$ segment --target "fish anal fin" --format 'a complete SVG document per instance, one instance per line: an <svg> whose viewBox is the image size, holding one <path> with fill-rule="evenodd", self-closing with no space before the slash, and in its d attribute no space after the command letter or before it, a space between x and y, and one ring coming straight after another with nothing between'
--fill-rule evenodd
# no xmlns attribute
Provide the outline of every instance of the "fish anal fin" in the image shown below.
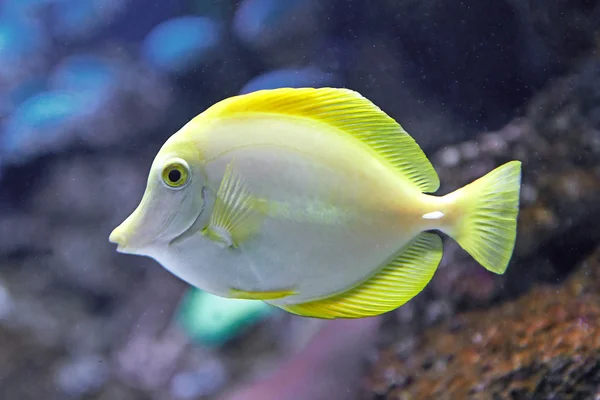
<svg viewBox="0 0 600 400"><path fill-rule="evenodd" d="M232 161L227 166L216 197L212 214L208 225L203 232L206 237L216 242L220 242L226 246L236 248L242 243L247 240L259 230L265 215L266 207L264 200L257 199L250 194L243 178L235 172Z"/></svg>
<svg viewBox="0 0 600 400"><path fill-rule="evenodd" d="M274 300L279 299L293 295L298 293L292 290L265 291L260 292L258 291L246 291L238 289L232 288L230 291L230 297L239 299L262 300Z"/></svg>
<svg viewBox="0 0 600 400"><path fill-rule="evenodd" d="M345 292L323 299L300 304L281 306L284 310L299 315L310 317L329 319L338 318L358 318L374 316L394 310L404 304L420 292L430 281L441 259L443 250L441 238L436 234L423 232L410 242L396 258L375 275L358 286Z"/></svg>
<svg viewBox="0 0 600 400"><path fill-rule="evenodd" d="M353 90L337 88L279 88L281 89L263 90L237 96L221 101L210 108L203 114L219 118L249 113L280 114L306 118L326 124L337 129L340 134L346 134L367 146L372 153L392 166L423 192L431 193L436 191L441 183L432 165L416 142L397 122L369 100Z"/></svg>

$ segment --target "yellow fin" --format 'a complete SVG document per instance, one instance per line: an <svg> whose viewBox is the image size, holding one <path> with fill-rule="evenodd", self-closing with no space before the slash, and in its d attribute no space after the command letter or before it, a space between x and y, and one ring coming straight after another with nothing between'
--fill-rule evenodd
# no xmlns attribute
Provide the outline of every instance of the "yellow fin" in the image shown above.
<svg viewBox="0 0 600 400"><path fill-rule="evenodd" d="M521 161L511 161L495 169L483 177L448 195L455 197L455 202L458 206L457 210L463 216L457 219L457 224L447 232L452 237L477 261L488 270L498 274L504 273L511 258L515 243L521 181Z"/></svg>
<svg viewBox="0 0 600 400"><path fill-rule="evenodd" d="M209 224L203 231L204 235L212 240L220 242L228 247L236 247L252 235L258 230L263 219L265 206L263 202L255 198L250 195L243 180L234 170L231 161L227 166L217 194L214 207Z"/></svg>
<svg viewBox="0 0 600 400"><path fill-rule="evenodd" d="M423 289L431 279L441 259L443 250L441 238L436 234L423 232L410 242L395 259L374 276L353 289L331 297L306 303L282 306L281 308L292 313L304 316L329 319L336 318L358 318L378 315L395 309L406 303Z"/></svg>
<svg viewBox="0 0 600 400"><path fill-rule="evenodd" d="M230 289L230 297L239 299L262 300L271 300L280 299L292 295L296 294L296 292L289 290L274 291L262 292L253 292L245 291L237 289Z"/></svg>
<svg viewBox="0 0 600 400"><path fill-rule="evenodd" d="M223 100L207 110L205 115L217 118L243 113L283 114L295 117L308 118L328 125L338 129L341 134L346 134L360 141L382 160L386 161L423 192L432 193L439 188L439 179L432 165L416 142L398 123L370 101L358 93L348 89L326 88L280 88L282 89L263 90Z"/></svg>

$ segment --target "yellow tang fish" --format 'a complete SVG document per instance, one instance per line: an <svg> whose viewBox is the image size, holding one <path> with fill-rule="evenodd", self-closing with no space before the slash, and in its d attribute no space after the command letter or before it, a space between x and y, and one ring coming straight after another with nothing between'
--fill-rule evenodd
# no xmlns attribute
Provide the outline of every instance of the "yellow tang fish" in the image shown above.
<svg viewBox="0 0 600 400"><path fill-rule="evenodd" d="M284 88L259 91L223 100L201 113L166 141L153 162L143 197L137 209L110 234L110 241L118 244L118 252L148 256L185 281L212 294L232 298L259 299L298 315L323 318L356 318L376 315L396 309L420 292L432 278L442 256L442 239L430 230L440 230L454 239L485 268L500 275L505 272L514 247L521 177L521 163L513 160L455 192L441 197L429 195L439 188L439 178L423 151L400 125L367 99L352 90L331 88Z"/></svg>

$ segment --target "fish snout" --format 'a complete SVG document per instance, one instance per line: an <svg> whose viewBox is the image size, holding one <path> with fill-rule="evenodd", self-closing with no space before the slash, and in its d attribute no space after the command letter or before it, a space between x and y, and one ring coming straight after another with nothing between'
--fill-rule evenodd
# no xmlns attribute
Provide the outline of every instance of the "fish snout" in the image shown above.
<svg viewBox="0 0 600 400"><path fill-rule="evenodd" d="M109 237L109 242L113 243L117 245L117 251L124 253L126 253L128 242L128 237L124 231L123 226L121 225L114 229L111 233Z"/></svg>
<svg viewBox="0 0 600 400"><path fill-rule="evenodd" d="M126 242L126 238L120 227L116 227L111 233L109 237L109 242L119 245L124 245Z"/></svg>
<svg viewBox="0 0 600 400"><path fill-rule="evenodd" d="M112 231L109 237L109 242L117 244L117 251L122 252L120 253L134 254L138 253L139 249L144 246L144 238L139 237L137 220L135 212Z"/></svg>

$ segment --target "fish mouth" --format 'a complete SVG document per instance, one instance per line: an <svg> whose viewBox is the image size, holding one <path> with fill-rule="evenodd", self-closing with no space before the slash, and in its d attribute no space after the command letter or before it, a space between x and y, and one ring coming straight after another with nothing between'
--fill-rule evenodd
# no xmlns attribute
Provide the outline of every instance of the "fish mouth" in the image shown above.
<svg viewBox="0 0 600 400"><path fill-rule="evenodd" d="M124 246L123 245L124 240L123 236L119 231L119 227L116 227L111 233L109 237L109 241L110 243L117 244L117 249L118 249Z"/></svg>
<svg viewBox="0 0 600 400"><path fill-rule="evenodd" d="M111 233L108 238L109 242L117 245L117 252L125 254L142 254L142 250L147 247L150 243L143 242L139 242L136 237L132 237L129 233L129 226L126 220L120 225L115 228Z"/></svg>
<svg viewBox="0 0 600 400"><path fill-rule="evenodd" d="M134 254L137 250L127 245L124 235L120 231L118 226L111 233L109 237L109 242L118 245L116 250L120 253L129 254Z"/></svg>

